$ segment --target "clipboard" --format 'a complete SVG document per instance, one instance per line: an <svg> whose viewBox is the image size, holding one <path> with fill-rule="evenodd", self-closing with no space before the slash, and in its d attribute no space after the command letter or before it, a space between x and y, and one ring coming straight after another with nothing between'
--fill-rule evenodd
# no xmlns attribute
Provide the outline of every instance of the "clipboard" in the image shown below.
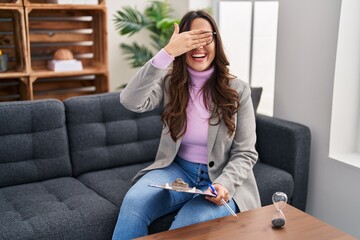
<svg viewBox="0 0 360 240"><path fill-rule="evenodd" d="M198 194L207 196L216 197L216 195L211 193L206 193L201 190L194 187L193 188L189 187L187 183L184 182L181 178L177 178L174 182L170 183L160 184L162 185L150 184L147 186L157 188L173 191L188 193L193 194Z"/></svg>

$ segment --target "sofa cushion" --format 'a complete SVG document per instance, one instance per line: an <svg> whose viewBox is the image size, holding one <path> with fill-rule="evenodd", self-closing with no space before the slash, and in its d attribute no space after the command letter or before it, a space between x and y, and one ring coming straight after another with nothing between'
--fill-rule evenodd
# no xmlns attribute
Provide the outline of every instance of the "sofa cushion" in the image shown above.
<svg viewBox="0 0 360 240"><path fill-rule="evenodd" d="M68 177L49 180L43 182L26 184L2 188L0 190L0 239L102 239L110 239L116 222L118 210L114 205L99 196L76 179Z"/></svg>
<svg viewBox="0 0 360 240"><path fill-rule="evenodd" d="M158 109L142 114L132 112L126 109L120 104L119 93L108 93L89 96L71 98L64 101L66 111L70 151L73 167L74 174L77 176L86 172L111 168L137 163L142 163L154 160L157 150L162 129L162 124L160 118L161 111Z"/></svg>
<svg viewBox="0 0 360 240"><path fill-rule="evenodd" d="M137 172L151 164L153 162L146 162L148 163L143 163L124 166L117 168L103 170L86 173L82 174L78 178L80 181L103 197L110 201L117 206L120 206L126 193L130 189L131 185L131 179L135 176Z"/></svg>
<svg viewBox="0 0 360 240"><path fill-rule="evenodd" d="M259 191L260 195L261 203L262 207L267 205L272 204L272 195L276 192L283 192L287 194L289 201L293 195L294 189L294 182L293 177L289 173L285 171L271 166L258 161L253 169Z"/></svg>
<svg viewBox="0 0 360 240"><path fill-rule="evenodd" d="M14 185L39 181L57 177L71 176L71 168L65 123L65 114L63 104L57 100L40 100L38 101L29 101L4 103L0 104L0 183L0 187L10 186Z"/></svg>
<svg viewBox="0 0 360 240"><path fill-rule="evenodd" d="M137 172L151 164L153 162L149 162L145 163L135 164L112 169L96 171L82 174L77 179L96 192L100 195L113 203L120 208L122 202L125 195L131 186L131 180ZM177 211L176 211L155 220L149 227L149 234L155 233L163 231L168 230L170 226L173 221Z"/></svg>

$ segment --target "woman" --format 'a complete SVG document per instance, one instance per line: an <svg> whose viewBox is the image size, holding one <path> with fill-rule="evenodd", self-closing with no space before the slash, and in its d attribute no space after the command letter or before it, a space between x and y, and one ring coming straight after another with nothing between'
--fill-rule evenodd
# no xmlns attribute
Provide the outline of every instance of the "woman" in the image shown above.
<svg viewBox="0 0 360 240"><path fill-rule="evenodd" d="M182 19L179 27L176 23L174 32L168 44L156 56L143 66L122 92L120 98L121 103L128 109L138 112L149 111L160 105L164 106L162 117L164 125L158 151L154 163L137 174L134 179L135 183L127 193L122 204L114 233L113 239L128 239L147 235L147 227L152 221L173 211L180 210L169 229L173 229L231 214L221 202L223 198L235 212L249 210L260 206L260 199L252 169L257 160L255 125L255 121L249 86L229 73L228 62L224 52L219 32L215 22L211 16L202 11L190 11ZM152 188L148 184L161 184L173 182L176 178L180 178L193 187L212 193L208 185L212 183L217 193L217 197L204 196ZM172 69L166 69L172 62Z"/></svg>

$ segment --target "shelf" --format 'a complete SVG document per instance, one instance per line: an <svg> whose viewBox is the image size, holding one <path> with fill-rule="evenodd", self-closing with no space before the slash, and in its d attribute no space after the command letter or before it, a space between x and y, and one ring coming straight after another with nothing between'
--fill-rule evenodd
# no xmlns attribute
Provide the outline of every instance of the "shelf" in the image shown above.
<svg viewBox="0 0 360 240"><path fill-rule="evenodd" d="M109 91L107 50L107 12L105 0L99 0L99 4L95 5L75 4L58 4L48 3L44 0L0 0L0 50L8 56L8 69L4 72L0 72L0 101L29 100L47 98L55 98L61 100L74 96L102 93ZM47 69L48 61L54 59L54 53L61 48L69 49L76 59L82 62L83 71L57 72Z"/></svg>
<svg viewBox="0 0 360 240"><path fill-rule="evenodd" d="M27 99L26 92L26 85L24 79L16 78L8 78L6 79L0 79L0 102L10 101L14 101L23 100Z"/></svg>
<svg viewBox="0 0 360 240"><path fill-rule="evenodd" d="M3 7L18 7L23 5L22 0L0 0L0 8Z"/></svg>
<svg viewBox="0 0 360 240"><path fill-rule="evenodd" d="M62 72L55 72L50 70L44 69L36 71L33 71L30 75L33 77L56 77L77 76L93 74L106 74L107 76L107 69L105 68L86 68L82 71Z"/></svg>
<svg viewBox="0 0 360 240"><path fill-rule="evenodd" d="M70 97L82 95L89 95L99 93L108 92L108 87L107 76L103 74L90 74L88 75L81 75L77 76L73 75L72 76L50 77L49 76L41 78L39 77L35 79L30 78L33 90L33 99L50 98L55 98L61 100L63 100Z"/></svg>
<svg viewBox="0 0 360 240"><path fill-rule="evenodd" d="M8 70L5 72L0 72L0 78L8 76L13 76L14 72L18 72L18 76L22 76L27 70L26 57L27 59L26 43L25 45L26 34L24 16L24 12L22 7L10 7L6 9L0 8L0 48L3 54L6 54L8 57Z"/></svg>
<svg viewBox="0 0 360 240"><path fill-rule="evenodd" d="M27 76L29 75L25 72L9 71L5 71L7 72L0 72L0 79L10 78L23 77Z"/></svg>
<svg viewBox="0 0 360 240"><path fill-rule="evenodd" d="M63 10L61 9L74 10L92 10L101 9L105 9L105 6L103 5L85 5L67 4L52 4L48 3L50 4L31 4L27 7L30 9L44 9L42 10L50 9L54 10L56 9Z"/></svg>
<svg viewBox="0 0 360 240"><path fill-rule="evenodd" d="M47 68L48 61L53 59L54 52L60 48L70 49L76 59L81 61L85 69L92 69L90 68L102 69L107 68L107 41L106 20L106 12L99 10L79 10L73 11L68 9L64 10L54 10L32 9L27 12L27 23L29 27L29 40L28 42L30 51L30 67L33 73Z"/></svg>
<svg viewBox="0 0 360 240"><path fill-rule="evenodd" d="M71 9L84 9L103 8L105 5L105 0L101 0L97 1L100 3L96 4L62 4L50 3L46 1L48 0L24 0L24 2L25 6L35 8L40 8L38 9L45 8L52 9L57 8L64 9L62 8ZM78 0L78 2L85 2L85 0L84 1Z"/></svg>

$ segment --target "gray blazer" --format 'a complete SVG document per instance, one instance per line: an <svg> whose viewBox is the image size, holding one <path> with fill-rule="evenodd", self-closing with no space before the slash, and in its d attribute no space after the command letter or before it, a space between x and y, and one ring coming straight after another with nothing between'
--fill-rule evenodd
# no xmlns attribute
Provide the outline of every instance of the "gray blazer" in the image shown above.
<svg viewBox="0 0 360 240"><path fill-rule="evenodd" d="M238 79L231 80L231 87L235 89L239 94L240 98L240 108L235 117L236 129L235 134L229 136L227 127L223 121L216 125L211 122L208 132L208 163L209 177L213 183L218 183L227 188L229 192L229 198L233 198L241 211L253 209L261 206L259 194L257 186L252 169L256 162L258 157L257 151L255 149L256 138L255 127L255 117L251 99L250 88L248 84ZM135 112L145 112L153 109L161 104L165 104L169 102L169 98L164 91L165 77L167 70L155 68L149 60L137 73L120 94L120 101L126 108ZM174 142L170 136L168 128L164 126L158 150L154 163L139 172L134 178L134 182L145 173L150 170L167 167L172 163L179 149L181 142L181 138Z"/></svg>

